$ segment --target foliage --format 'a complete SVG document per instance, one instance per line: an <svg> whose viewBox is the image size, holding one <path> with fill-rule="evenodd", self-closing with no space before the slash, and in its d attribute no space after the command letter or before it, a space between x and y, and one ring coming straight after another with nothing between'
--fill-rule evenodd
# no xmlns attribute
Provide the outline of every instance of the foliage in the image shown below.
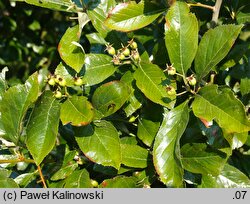
<svg viewBox="0 0 250 204"><path fill-rule="evenodd" d="M250 139L249 135L250 127L249 113L250 103L250 42L249 33L250 9L248 0L224 1L219 9L214 10L214 5L220 2L215 0L179 1L151 1L147 0L135 1L101 0L95 1L20 0L0 4L0 8L4 11L0 17L4 23L0 25L1 47L0 64L2 68L0 75L0 187L32 187L81 188L98 187L102 188L123 187L184 187L211 188L250 187ZM47 26L47 19L52 15L53 17ZM36 6L44 7L38 11ZM74 20L68 21L69 16Z"/></svg>

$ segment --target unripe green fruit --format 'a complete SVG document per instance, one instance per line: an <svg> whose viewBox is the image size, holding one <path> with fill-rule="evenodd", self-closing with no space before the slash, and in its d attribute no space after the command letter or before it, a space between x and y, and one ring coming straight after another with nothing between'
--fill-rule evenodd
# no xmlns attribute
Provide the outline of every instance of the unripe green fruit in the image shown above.
<svg viewBox="0 0 250 204"><path fill-rule="evenodd" d="M133 41L130 45L130 46L132 49L136 49L138 47L137 43Z"/></svg>
<svg viewBox="0 0 250 204"><path fill-rule="evenodd" d="M56 83L54 78L51 78L48 80L48 84L52 86L54 86Z"/></svg>
<svg viewBox="0 0 250 204"><path fill-rule="evenodd" d="M176 94L176 89L175 91L174 87L170 86L167 86L166 91L167 89L167 94L171 96L177 95Z"/></svg>
<svg viewBox="0 0 250 204"><path fill-rule="evenodd" d="M130 51L129 48L124 48L123 52L121 52L125 55L123 56L129 56L130 55Z"/></svg>
<svg viewBox="0 0 250 204"><path fill-rule="evenodd" d="M131 116L129 120L130 123L134 122L136 119L136 117L135 116Z"/></svg>
<svg viewBox="0 0 250 204"><path fill-rule="evenodd" d="M66 86L66 80L62 78L59 78L59 85L63 87Z"/></svg>
<svg viewBox="0 0 250 204"><path fill-rule="evenodd" d="M125 55L122 53L121 52L118 56L120 60L124 60L125 59Z"/></svg>
<svg viewBox="0 0 250 204"><path fill-rule="evenodd" d="M91 179L91 185L94 187L98 187L98 182L95 180Z"/></svg>
<svg viewBox="0 0 250 204"><path fill-rule="evenodd" d="M55 98L59 99L62 98L62 93L60 91L56 91L54 94Z"/></svg>
<svg viewBox="0 0 250 204"><path fill-rule="evenodd" d="M175 75L176 73L176 69L174 67L170 66L167 68L168 75Z"/></svg>
<svg viewBox="0 0 250 204"><path fill-rule="evenodd" d="M192 75L189 77L187 77L188 83L192 86L196 85L197 82L195 77Z"/></svg>
<svg viewBox="0 0 250 204"><path fill-rule="evenodd" d="M108 54L113 55L115 55L116 51L115 50L112 46L108 46L107 49Z"/></svg>
<svg viewBox="0 0 250 204"><path fill-rule="evenodd" d="M84 84L83 80L81 79L83 78L78 77L76 78L75 79L74 83L76 86L80 86Z"/></svg>

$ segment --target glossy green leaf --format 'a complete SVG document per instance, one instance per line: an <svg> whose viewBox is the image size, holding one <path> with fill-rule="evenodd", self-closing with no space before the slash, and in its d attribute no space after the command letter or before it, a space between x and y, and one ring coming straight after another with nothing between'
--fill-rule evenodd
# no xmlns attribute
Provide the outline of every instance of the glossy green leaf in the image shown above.
<svg viewBox="0 0 250 204"><path fill-rule="evenodd" d="M183 168L193 173L210 174L214 175L218 175L221 171L223 168L226 161L226 155L218 152L213 151L207 147L207 145L203 143L192 143L190 144L186 144L181 148L181 152L182 156L181 161L183 165Z"/></svg>
<svg viewBox="0 0 250 204"><path fill-rule="evenodd" d="M250 179L238 169L228 164L226 164L221 172L218 176L212 176L211 174L205 175L202 176L202 182L200 186L198 187L205 188L249 188L250 186Z"/></svg>
<svg viewBox="0 0 250 204"><path fill-rule="evenodd" d="M6 133L3 137L15 143L19 142L19 138L22 133L23 129L22 123L26 113L28 109L36 100L38 96L39 92L38 76L37 71L35 74L31 75L24 85L19 84L10 88L3 94L3 98L0 102L1 122L2 126Z"/></svg>
<svg viewBox="0 0 250 204"><path fill-rule="evenodd" d="M129 167L140 168L146 168L147 166L148 158L149 154L148 150L137 145L121 144L122 163L123 164Z"/></svg>
<svg viewBox="0 0 250 204"><path fill-rule="evenodd" d="M56 138L58 132L60 109L59 101L53 97L53 93L47 90L40 98L35 107L32 113L28 124L27 125L27 135L26 144L28 149L36 163L38 166L53 148L55 144Z"/></svg>
<svg viewBox="0 0 250 204"><path fill-rule="evenodd" d="M76 72L80 72L84 64L85 54L83 49L82 48L82 47L77 46L76 43L78 43L79 39L79 26L77 25L75 26L67 29L67 30L61 39L58 46L58 49L60 56L67 65L73 68Z"/></svg>
<svg viewBox="0 0 250 204"><path fill-rule="evenodd" d="M0 168L0 188L17 188L19 187L17 183L11 178L9 178L9 177L11 173L12 172L6 169Z"/></svg>
<svg viewBox="0 0 250 204"><path fill-rule="evenodd" d="M130 93L130 89L129 88L124 82L118 81L113 81L102 85L97 88L94 93L92 99L92 103L95 109L104 117L108 116L114 113L121 108L124 103L126 102L129 97Z"/></svg>
<svg viewBox="0 0 250 204"><path fill-rule="evenodd" d="M141 64L135 72L134 75L135 80L136 78L136 84L139 89L144 93L147 98L156 103L165 106L171 109L174 105L176 96L171 96L167 94L166 87L168 85L175 87L176 85L168 79L161 69L156 65L148 63L141 63Z"/></svg>
<svg viewBox="0 0 250 204"><path fill-rule="evenodd" d="M64 125L70 123L71 125L78 126L83 126L89 124L93 119L94 115L94 111L92 105L85 96L78 96L74 95L66 100L61 106L60 118L62 122Z"/></svg>
<svg viewBox="0 0 250 204"><path fill-rule="evenodd" d="M250 130L250 122L247 118L243 104L238 100L230 89L226 88L220 88L216 85L204 86L195 97L195 99L192 105L193 111L196 116L203 119L210 121L215 120L219 125L222 128L228 133L239 133L246 132Z"/></svg>
<svg viewBox="0 0 250 204"><path fill-rule="evenodd" d="M89 41L93 46L93 44L97 44L106 45L108 43L101 35L100 33L97 33L93 32L95 33L86 34L86 36Z"/></svg>
<svg viewBox="0 0 250 204"><path fill-rule="evenodd" d="M19 188L18 184L11 178L7 178L3 179L0 179L0 188Z"/></svg>
<svg viewBox="0 0 250 204"><path fill-rule="evenodd" d="M64 188L90 188L92 187L91 182L88 171L85 169L81 169L83 170L77 170L72 173L65 181L66 182Z"/></svg>
<svg viewBox="0 0 250 204"><path fill-rule="evenodd" d="M0 168L0 180L4 179L10 176L11 172L11 171L8 170L3 168Z"/></svg>
<svg viewBox="0 0 250 204"><path fill-rule="evenodd" d="M13 180L19 185L19 186L24 188L28 186L29 183L33 181L36 177L36 173L32 172L34 173L25 173L18 176Z"/></svg>
<svg viewBox="0 0 250 204"><path fill-rule="evenodd" d="M137 134L138 138L140 138L147 146L151 146L160 126L160 122L154 122L154 121L143 118L142 118L138 120L138 130Z"/></svg>
<svg viewBox="0 0 250 204"><path fill-rule="evenodd" d="M155 140L153 150L153 160L155 168L160 177L161 181L168 186L173 187L183 187L183 177L184 171L180 159L181 155L180 154L180 146L179 142L181 137L185 130L189 120L189 115L188 102L185 102L180 105L169 112L166 112L164 115L163 121L157 134Z"/></svg>
<svg viewBox="0 0 250 204"><path fill-rule="evenodd" d="M139 117L138 119L138 123L137 136L143 143L150 147L152 145L161 123L162 119L163 108L157 104L149 104L149 103L143 107L142 112Z"/></svg>
<svg viewBox="0 0 250 204"><path fill-rule="evenodd" d="M76 12L76 9L73 7L72 6L73 4L71 0L38 0L19 0L17 1L22 1L27 3L33 5L50 9L55 10L69 12Z"/></svg>
<svg viewBox="0 0 250 204"><path fill-rule="evenodd" d="M179 73L185 74L190 67L195 57L198 46L198 23L197 19L194 14L190 13L189 6L184 2L177 2L171 6L166 16L165 35L165 42L171 62Z"/></svg>
<svg viewBox="0 0 250 204"><path fill-rule="evenodd" d="M120 140L121 144L122 144L137 145L138 141L137 141L136 137L125 136L127 137L122 137Z"/></svg>
<svg viewBox="0 0 250 204"><path fill-rule="evenodd" d="M227 55L234 43L240 32L242 28L242 25L222 25L217 27L206 32L202 38L198 48L197 54L195 58L195 70L198 77L199 78L206 76L209 72L211 70Z"/></svg>
<svg viewBox="0 0 250 204"><path fill-rule="evenodd" d="M124 110L128 118L130 116L137 110L142 106L143 97L141 93L140 93L138 89L135 85L135 80L132 72L130 71L128 71L122 76L121 81L124 82L130 87L131 91L129 98L126 104L125 105Z"/></svg>
<svg viewBox="0 0 250 204"><path fill-rule="evenodd" d="M224 133L224 136L229 143L231 147L232 150L242 147L246 142L248 137L248 132L244 132L240 133Z"/></svg>
<svg viewBox="0 0 250 204"><path fill-rule="evenodd" d="M87 85L91 86L99 83L103 81L113 74L116 70L116 68L113 64L112 59L110 56L102 54L87 54L85 58L84 80L85 81Z"/></svg>
<svg viewBox="0 0 250 204"><path fill-rule="evenodd" d="M54 174L53 175L51 178L52 181L55 181L67 178L67 177L73 173L78 166L78 164L76 163L75 163L68 165L64 166L61 168Z"/></svg>
<svg viewBox="0 0 250 204"><path fill-rule="evenodd" d="M111 0L107 1L103 1L99 2L95 5L94 5L87 10L87 13L94 27L98 32L104 39L106 37L110 30L107 26L105 26L104 22L106 18L106 16L110 9L111 9L116 5L116 1L114 0Z"/></svg>
<svg viewBox="0 0 250 204"><path fill-rule="evenodd" d="M127 3L120 3L109 12L107 18L105 22L105 25L109 28L113 30L119 30L117 31L127 32L139 29L144 27L148 25L153 22L156 18L160 16L164 9L165 8L160 8L154 4L149 2L141 1L137 4L135 1L131 1Z"/></svg>
<svg viewBox="0 0 250 204"><path fill-rule="evenodd" d="M61 78L65 79L67 87L71 87L74 86L74 74L75 74L72 69L71 71L70 68L65 66L64 65L62 62L56 67L54 74L61 77Z"/></svg>
<svg viewBox="0 0 250 204"><path fill-rule="evenodd" d="M250 87L249 89L250 85L250 79L248 78L244 78L242 79L241 80L240 86L240 90L243 96L244 95L245 95L250 93Z"/></svg>
<svg viewBox="0 0 250 204"><path fill-rule="evenodd" d="M133 177L118 176L116 177L115 177L111 179L107 179L103 181L100 185L100 187L105 188L136 188L136 179Z"/></svg>
<svg viewBox="0 0 250 204"><path fill-rule="evenodd" d="M75 129L75 138L80 148L87 158L96 163L101 164L104 166L111 166L117 169L119 169L121 162L121 154L120 141L118 133L114 126L110 122L104 121L94 122L94 126L90 125L83 127Z"/></svg>

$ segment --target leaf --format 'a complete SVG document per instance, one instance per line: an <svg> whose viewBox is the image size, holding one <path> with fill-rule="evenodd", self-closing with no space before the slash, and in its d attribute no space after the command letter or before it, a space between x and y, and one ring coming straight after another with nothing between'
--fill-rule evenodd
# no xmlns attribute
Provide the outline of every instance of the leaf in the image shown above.
<svg viewBox="0 0 250 204"><path fill-rule="evenodd" d="M241 24L249 23L250 21L250 5L245 5L238 13L237 11L236 18L238 23Z"/></svg>
<svg viewBox="0 0 250 204"><path fill-rule="evenodd" d="M19 188L18 184L11 178L7 178L3 179L0 179L0 188Z"/></svg>
<svg viewBox="0 0 250 204"><path fill-rule="evenodd" d="M26 144L28 149L36 163L38 166L53 148L55 144L56 138L58 132L60 109L59 101L53 97L53 93L49 91L45 91L40 98L35 107L32 113L29 121L27 125L27 133Z"/></svg>
<svg viewBox="0 0 250 204"><path fill-rule="evenodd" d="M113 81L102 85L97 88L94 93L92 99L92 103L95 109L100 113L102 117L105 117L110 115L114 113L122 107L122 105L126 102L129 97L130 93L130 89L129 88L124 82L118 81Z"/></svg>
<svg viewBox="0 0 250 204"><path fill-rule="evenodd" d="M67 65L73 68L76 72L80 72L84 64L85 54L81 48L74 43L79 41L79 26L77 25L75 26L67 29L65 33L61 39L58 46L58 51L60 55L60 56Z"/></svg>
<svg viewBox="0 0 250 204"><path fill-rule="evenodd" d="M95 44L99 44L104 45L108 43L101 35L102 34L98 33L92 32L94 33L86 34L86 36L91 45Z"/></svg>
<svg viewBox="0 0 250 204"><path fill-rule="evenodd" d="M41 7L48 8L54 10L69 12L76 12L77 9L74 7L71 6L73 5L71 0L38 0L17 0L20 1L25 2L29 4Z"/></svg>
<svg viewBox="0 0 250 204"><path fill-rule="evenodd" d="M224 133L224 136L226 139L230 144L232 150L242 147L246 142L248 137L248 132L244 132L240 133L229 133L231 134Z"/></svg>
<svg viewBox="0 0 250 204"><path fill-rule="evenodd" d="M55 181L67 178L67 177L73 173L78 166L78 164L76 163L75 163L68 165L64 166L61 168L54 174L53 175L51 178L52 181Z"/></svg>
<svg viewBox="0 0 250 204"><path fill-rule="evenodd" d="M121 81L127 84L131 90L131 92L128 100L126 104L125 105L124 110L126 114L127 117L131 116L132 114L142 106L143 97L141 93L140 93L138 89L135 85L135 82L133 74L131 71L128 71L122 76Z"/></svg>
<svg viewBox="0 0 250 204"><path fill-rule="evenodd" d="M105 26L104 22L106 18L108 11L116 5L116 1L114 0L110 0L108 1L104 1L98 2L95 6L95 4L88 8L87 13L94 27L103 38L105 38L110 31L110 29L106 26Z"/></svg>
<svg viewBox="0 0 250 204"><path fill-rule="evenodd" d="M171 62L174 66L178 72L184 75L191 66L193 60L194 60L198 46L198 23L197 19L194 14L190 13L189 6L184 2L177 2L171 6L166 16L165 35L165 42Z"/></svg>
<svg viewBox="0 0 250 204"><path fill-rule="evenodd" d="M77 96L75 95L70 98L67 99L61 106L60 118L63 124L64 125L70 123L75 126L83 126L88 124L93 120L94 114L93 108L91 103L90 103L86 97L82 96Z"/></svg>
<svg viewBox="0 0 250 204"><path fill-rule="evenodd" d="M13 180L19 185L19 186L24 188L28 186L29 183L33 181L36 177L36 173L32 172L34 173L25 173L18 176Z"/></svg>
<svg viewBox="0 0 250 204"><path fill-rule="evenodd" d="M166 107L171 108L174 106L176 96L171 96L167 94L166 87L168 85L175 87L176 85L168 79L161 69L156 65L148 63L141 63L141 67L140 65L134 74L134 79L135 77L137 87L144 93L147 98L156 103L162 105Z"/></svg>
<svg viewBox="0 0 250 204"><path fill-rule="evenodd" d="M164 115L163 121L157 134L155 140L153 150L153 160L155 168L160 177L161 181L168 186L173 187L183 187L183 175L184 173L180 159L181 155L180 154L180 146L179 142L181 137L185 130L189 120L188 100L177 107L168 112L167 111Z"/></svg>
<svg viewBox="0 0 250 204"><path fill-rule="evenodd" d="M146 149L141 147L137 145L121 144L122 163L123 164L129 167L140 168L146 168L147 166L148 159L149 153Z"/></svg>
<svg viewBox="0 0 250 204"><path fill-rule="evenodd" d="M85 58L84 78L84 81L85 79L87 85L91 86L99 83L103 81L113 74L116 70L116 68L113 64L112 59L110 56L102 54L87 54Z"/></svg>
<svg viewBox="0 0 250 204"><path fill-rule="evenodd" d="M61 78L65 79L67 86L67 87L71 87L74 86L74 78L75 72L73 72L72 68L70 71L69 67L65 66L64 65L61 61L60 63L56 68L54 74L61 77Z"/></svg>
<svg viewBox="0 0 250 204"><path fill-rule="evenodd" d="M248 177L236 168L228 164L227 163L224 167L224 168L219 175L215 177L209 174L210 175L203 175L202 178L202 182L200 186L198 187L205 188L249 188L250 186L250 181Z"/></svg>
<svg viewBox="0 0 250 204"><path fill-rule="evenodd" d="M111 179L107 179L103 181L100 185L100 187L105 188L136 188L136 179L133 177L118 176L116 177L115 177Z"/></svg>
<svg viewBox="0 0 250 204"><path fill-rule="evenodd" d="M202 38L198 48L197 54L195 58L195 70L198 77L200 79L208 74L210 70L211 70L227 55L234 43L240 32L242 28L242 25L221 25L217 27L206 32Z"/></svg>
<svg viewBox="0 0 250 204"><path fill-rule="evenodd" d="M249 90L250 84L250 79L248 78L242 78L241 81L240 86L240 90L243 96L244 95L249 94L250 92L250 88Z"/></svg>
<svg viewBox="0 0 250 204"><path fill-rule="evenodd" d="M98 122L94 122L94 126L90 125L83 127L75 129L75 138L80 148L87 158L96 163L101 164L104 166L111 166L117 169L119 169L121 162L121 154L120 141L118 133L114 126L110 122L104 121L100 121Z"/></svg>
<svg viewBox="0 0 250 204"><path fill-rule="evenodd" d="M11 172L12 171L8 171L7 169L0 168L0 188L17 188L19 187L16 183L12 178L7 178L10 176Z"/></svg>
<svg viewBox="0 0 250 204"><path fill-rule="evenodd" d="M91 182L88 171L85 169L81 169L83 170L77 170L72 173L65 181L66 182L64 188L90 188L92 187Z"/></svg>
<svg viewBox="0 0 250 204"><path fill-rule="evenodd" d="M138 122L137 137L145 144L150 147L152 145L156 135L159 129L162 118L163 108L157 104L149 104L149 103L143 107L142 112L139 117Z"/></svg>
<svg viewBox="0 0 250 204"><path fill-rule="evenodd" d="M22 123L28 109L36 100L38 96L39 92L38 76L37 72L32 75L29 78L24 85L19 84L10 88L3 94L3 98L0 102L1 122L1 125L6 133L4 136L4 138L16 144L18 143L19 139L20 136L23 130L23 126Z"/></svg>
<svg viewBox="0 0 250 204"><path fill-rule="evenodd" d="M192 104L192 108L195 116L209 121L215 120L223 130L224 128L227 133L239 133L246 132L250 130L250 123L246 116L245 110L243 104L236 98L231 90L227 88L223 88L219 89L220 88L216 85L204 86L206 87L201 88L198 94L196 94L195 99Z"/></svg>
<svg viewBox="0 0 250 204"><path fill-rule="evenodd" d="M120 3L109 12L107 18L105 22L105 25L109 28L113 30L119 30L117 31L127 32L139 29L144 27L148 25L153 22L156 18L160 16L164 10L164 8L160 8L154 4L149 2L146 2L142 1L137 4L135 1L131 1L127 3Z"/></svg>
<svg viewBox="0 0 250 204"><path fill-rule="evenodd" d="M222 152L217 152L213 151L207 147L207 145L203 143L193 143L189 144L189 143L184 145L181 149L182 158L181 161L183 165L183 168L193 173L210 174L214 175L218 175L221 171L223 168L226 161L226 155L221 153Z"/></svg>

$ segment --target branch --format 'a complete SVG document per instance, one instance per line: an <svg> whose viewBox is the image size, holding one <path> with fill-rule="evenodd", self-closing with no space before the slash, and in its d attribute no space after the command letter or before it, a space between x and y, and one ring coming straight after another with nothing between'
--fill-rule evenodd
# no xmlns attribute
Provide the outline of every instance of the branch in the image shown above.
<svg viewBox="0 0 250 204"><path fill-rule="evenodd" d="M48 188L47 187L42 171L39 164L38 166L37 164L37 168L42 182L44 188Z"/></svg>
<svg viewBox="0 0 250 204"><path fill-rule="evenodd" d="M189 3L188 6L199 7L201 7L209 9L213 11L214 11L214 7L212 6L200 3L194 3L196 4Z"/></svg>
<svg viewBox="0 0 250 204"><path fill-rule="evenodd" d="M220 10L222 3L223 0L216 0L216 1L213 12L212 21L217 24Z"/></svg>
<svg viewBox="0 0 250 204"><path fill-rule="evenodd" d="M215 22L213 23L217 24L220 10L223 0L216 0L216 2L214 6L212 6L200 3L192 4L193 3L188 4L188 6L192 6L201 7L209 9L213 11L212 22Z"/></svg>

